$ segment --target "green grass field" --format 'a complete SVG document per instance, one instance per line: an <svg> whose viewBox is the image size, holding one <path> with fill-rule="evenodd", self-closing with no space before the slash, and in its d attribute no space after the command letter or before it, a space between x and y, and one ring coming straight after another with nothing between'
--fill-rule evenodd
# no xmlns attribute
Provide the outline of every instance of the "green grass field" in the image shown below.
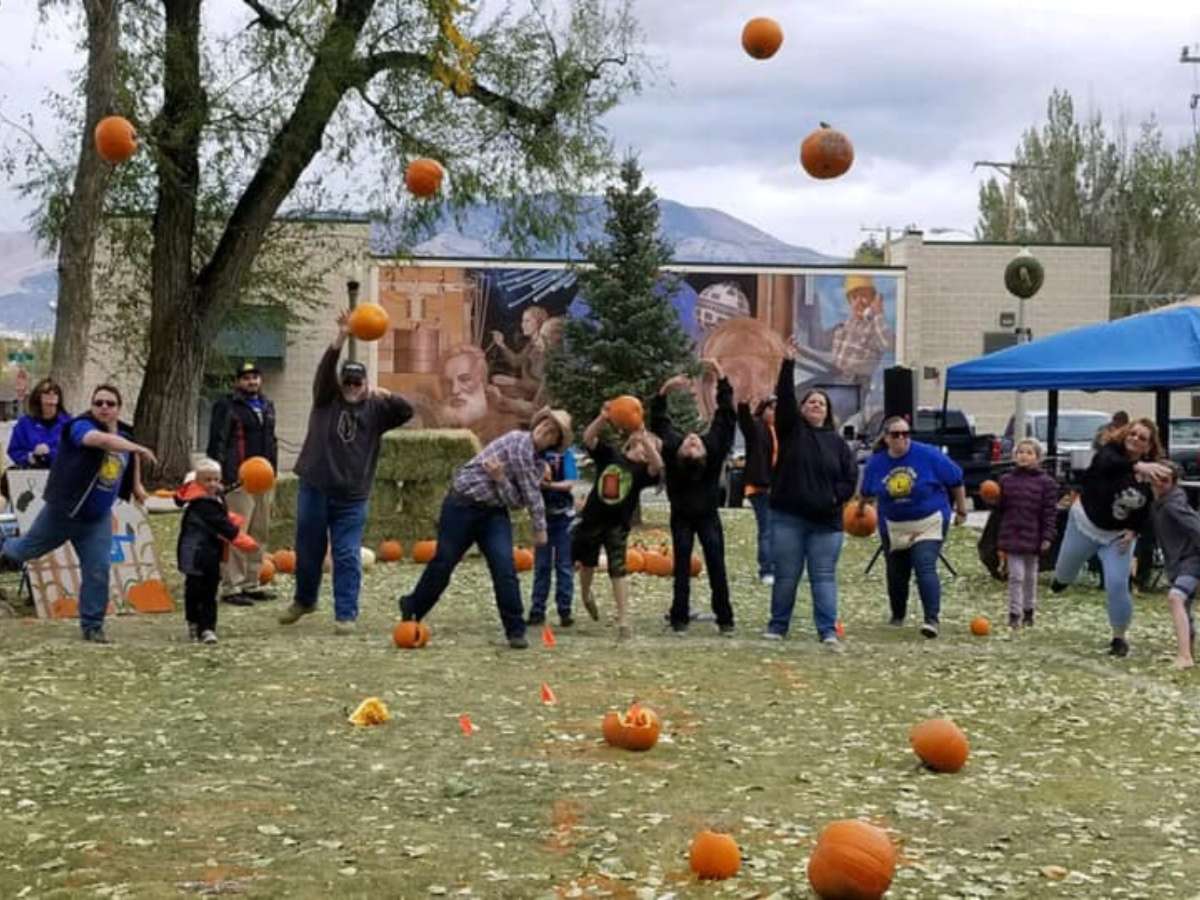
<svg viewBox="0 0 1200 900"><path fill-rule="evenodd" d="M557 647L504 648L485 570L477 557L464 565L432 617L433 641L426 650L398 652L389 642L397 595L419 575L413 564L378 566L366 575L360 634L334 637L326 583L321 612L287 629L274 623L290 585L279 579L280 599L248 609L222 607L218 648L186 644L181 614L122 618L109 624L115 647L84 645L74 622L0 621L0 897L168 897L232 893L250 897L808 897L805 867L814 836L831 818L864 817L888 828L901 850L891 897L1200 897L1195 751L1200 737L1199 675L1171 670L1172 636L1163 593L1139 597L1129 660L1110 659L1102 593L1086 586L1043 599L1036 628L1018 636L971 637L966 624L978 612L1003 621L1005 593L975 559L975 532L956 528L947 551L962 576L945 582L943 636L936 642L888 625L882 566L862 574L875 541L848 540L840 566L840 599L848 646L843 656L824 652L813 637L808 589L802 589L789 641L761 641L769 594L753 577L753 522L748 510L727 514L727 551L739 633L730 641L700 622L682 640L663 630L670 581L636 576L633 591L637 639L616 645L605 579L599 579L602 619L557 632ZM908 745L908 727L933 714L953 717L971 738L971 760L958 775L936 775L920 768ZM661 713L664 738L649 754L616 751L600 741L600 716L637 696ZM689 877L686 854L692 833L708 825L730 830L744 851L742 872L723 884L702 884ZM384 727L354 729L345 716L369 694L382 697L394 716ZM164 562L177 597L172 516L155 517ZM539 703L543 681L557 693L558 706ZM693 582L700 608L708 608L704 577ZM458 726L464 712L479 728L467 738ZM663 507L650 506L650 524L664 525Z"/></svg>

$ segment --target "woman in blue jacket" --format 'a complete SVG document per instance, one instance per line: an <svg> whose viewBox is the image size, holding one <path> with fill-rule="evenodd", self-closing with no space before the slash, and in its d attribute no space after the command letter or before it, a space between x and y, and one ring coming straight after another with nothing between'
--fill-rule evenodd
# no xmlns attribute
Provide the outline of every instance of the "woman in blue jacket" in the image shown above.
<svg viewBox="0 0 1200 900"><path fill-rule="evenodd" d="M18 420L11 435L7 452L14 468L50 468L58 448L63 425L71 418L63 408L61 387L50 378L44 378L36 384L28 397L26 414Z"/></svg>

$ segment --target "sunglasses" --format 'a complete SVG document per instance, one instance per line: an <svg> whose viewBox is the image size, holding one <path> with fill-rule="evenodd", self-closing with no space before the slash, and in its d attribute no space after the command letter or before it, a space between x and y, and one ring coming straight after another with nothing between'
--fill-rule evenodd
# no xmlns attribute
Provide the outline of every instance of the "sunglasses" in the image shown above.
<svg viewBox="0 0 1200 900"><path fill-rule="evenodd" d="M890 430L886 433L888 437L897 438L906 438L910 436L910 431L904 430Z"/></svg>
<svg viewBox="0 0 1200 900"><path fill-rule="evenodd" d="M105 399L94 399L91 404L93 407L104 408L117 408L119 405L118 401Z"/></svg>
<svg viewBox="0 0 1200 900"><path fill-rule="evenodd" d="M342 380L342 384L348 386L355 386L355 387L363 385L364 383L363 379L351 378L346 378Z"/></svg>

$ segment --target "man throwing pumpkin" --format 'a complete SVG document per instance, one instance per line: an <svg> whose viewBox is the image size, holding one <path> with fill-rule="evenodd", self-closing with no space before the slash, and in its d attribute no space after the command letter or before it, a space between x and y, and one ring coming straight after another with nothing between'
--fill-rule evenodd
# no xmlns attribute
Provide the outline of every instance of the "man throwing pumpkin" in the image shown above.
<svg viewBox="0 0 1200 900"><path fill-rule="evenodd" d="M326 553L332 542L332 556L335 634L351 634L355 628L361 584L361 548L369 498L383 433L404 424L413 414L408 402L384 389L367 387L367 367L361 362L346 360L338 373L338 358L349 334L349 310L342 311L337 318L338 332L321 359L314 380L313 401L304 442L294 469L300 480L296 514L296 556L294 601L278 618L286 626L315 611Z"/></svg>
<svg viewBox="0 0 1200 900"><path fill-rule="evenodd" d="M476 543L487 562L492 579L496 603L509 646L514 649L527 648L526 623L514 561L510 508L529 508L534 532L534 543L540 547L547 543L546 511L541 489L546 468L538 454L552 448L564 453L574 440L570 416L565 411L544 407L533 416L530 431L513 430L496 439L455 472L450 489L441 507L435 555L410 593L399 600L401 619L420 621L434 608L448 585L453 572L468 549Z"/></svg>
<svg viewBox="0 0 1200 900"><path fill-rule="evenodd" d="M628 585L625 577L627 542L634 512L643 489L657 483L663 466L656 439L643 428L633 431L620 451L603 439L602 434L609 421L610 403L605 402L599 414L584 430L583 442L595 464L596 480L587 498L571 544L571 558L580 564L581 601L594 621L600 616L591 592L593 578L601 546L605 549L618 626L618 640L623 641L632 637L632 628L628 619Z"/></svg>

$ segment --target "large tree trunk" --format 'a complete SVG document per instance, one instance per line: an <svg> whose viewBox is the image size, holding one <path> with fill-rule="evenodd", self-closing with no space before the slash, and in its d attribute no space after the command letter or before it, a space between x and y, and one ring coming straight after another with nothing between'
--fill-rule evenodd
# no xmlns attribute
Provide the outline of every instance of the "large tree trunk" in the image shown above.
<svg viewBox="0 0 1200 900"><path fill-rule="evenodd" d="M65 408L76 412L85 406L87 386L83 383L93 309L92 275L96 242L101 223L103 201L110 169L97 154L93 134L97 121L115 110L120 0L85 0L88 43L88 60L85 86L86 116L72 192L59 241L58 264L58 292L50 372L63 388Z"/></svg>

